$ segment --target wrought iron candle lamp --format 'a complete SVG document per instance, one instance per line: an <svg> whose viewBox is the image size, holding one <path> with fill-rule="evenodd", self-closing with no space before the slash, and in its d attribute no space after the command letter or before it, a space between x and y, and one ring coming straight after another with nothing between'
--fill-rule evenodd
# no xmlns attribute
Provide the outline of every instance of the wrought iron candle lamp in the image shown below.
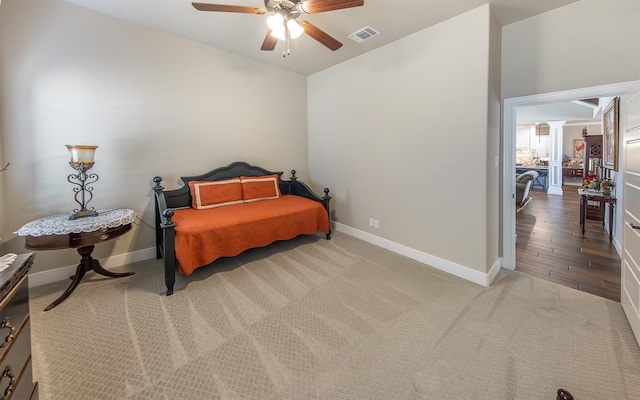
<svg viewBox="0 0 640 400"><path fill-rule="evenodd" d="M69 165L79 173L68 175L68 181L73 184L79 186L72 189L75 193L74 200L80 205L80 209L73 209L74 213L68 218L71 220L87 217L94 217L98 215L97 210L85 207L93 197L93 187L87 185L95 183L98 179L98 175L94 173L88 175L87 172L94 164L94 154L98 146L76 145L66 145L70 153L70 160Z"/></svg>

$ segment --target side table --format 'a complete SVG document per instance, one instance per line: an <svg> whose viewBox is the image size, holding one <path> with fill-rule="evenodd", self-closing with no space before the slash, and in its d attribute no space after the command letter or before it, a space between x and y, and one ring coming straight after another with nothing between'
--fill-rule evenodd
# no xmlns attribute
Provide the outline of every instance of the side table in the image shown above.
<svg viewBox="0 0 640 400"><path fill-rule="evenodd" d="M601 207L604 207L604 204L609 204L609 211L608 215L609 227L609 241L612 242L613 234L614 214L614 210L616 202L616 196L604 196L601 192L587 189L578 189L578 193L580 197L580 222L582 234L584 237L585 232L588 201L596 201L600 203ZM604 228L605 222L603 217L602 225Z"/></svg>
<svg viewBox="0 0 640 400"><path fill-rule="evenodd" d="M76 248L81 257L81 260L72 279L70 286L52 303L46 307L45 311L51 310L62 302L73 292L87 272L92 270L99 274L110 277L123 277L133 275L134 272L115 273L102 267L97 259L93 259L91 255L96 244L119 237L129 231L132 223L136 217L136 213L129 209L114 208L97 210L99 216L69 220L71 213L61 214L43 218L27 223L15 233L21 236L25 236L25 248L32 250L50 250Z"/></svg>

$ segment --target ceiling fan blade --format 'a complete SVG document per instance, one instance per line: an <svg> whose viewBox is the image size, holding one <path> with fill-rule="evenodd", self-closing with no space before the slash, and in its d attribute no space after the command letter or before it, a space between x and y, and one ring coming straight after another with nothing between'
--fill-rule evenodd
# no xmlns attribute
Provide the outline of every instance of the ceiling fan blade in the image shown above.
<svg viewBox="0 0 640 400"><path fill-rule="evenodd" d="M314 25L306 21L299 21L300 26L302 26L306 34L328 48L333 51L337 50L342 47L343 44L335 39L331 36Z"/></svg>
<svg viewBox="0 0 640 400"><path fill-rule="evenodd" d="M200 11L207 11L226 12L237 13L260 14L265 14L265 10L260 8L248 6L226 5L220 4L216 4L202 3L192 2L193 7Z"/></svg>
<svg viewBox="0 0 640 400"><path fill-rule="evenodd" d="M300 3L298 8L302 13L309 14L315 14L323 12L342 9L356 7L364 5L364 0L308 0Z"/></svg>
<svg viewBox="0 0 640 400"><path fill-rule="evenodd" d="M269 29L262 45L261 50L266 51L273 51L278 41L278 39L270 34L273 32Z"/></svg>

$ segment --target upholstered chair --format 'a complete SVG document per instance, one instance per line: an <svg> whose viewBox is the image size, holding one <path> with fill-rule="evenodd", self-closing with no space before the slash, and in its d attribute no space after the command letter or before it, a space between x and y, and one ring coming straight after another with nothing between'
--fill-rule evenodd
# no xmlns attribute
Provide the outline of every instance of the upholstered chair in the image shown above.
<svg viewBox="0 0 640 400"><path fill-rule="evenodd" d="M518 209L524 207L528 202L530 200L529 193L530 188L533 182L538 176L538 172L530 170L516 176L516 206Z"/></svg>

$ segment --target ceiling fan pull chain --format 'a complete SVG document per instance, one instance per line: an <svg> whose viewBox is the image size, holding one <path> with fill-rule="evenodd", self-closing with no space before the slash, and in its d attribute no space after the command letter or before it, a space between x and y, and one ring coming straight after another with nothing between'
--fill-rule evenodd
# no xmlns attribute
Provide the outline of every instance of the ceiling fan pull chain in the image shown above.
<svg viewBox="0 0 640 400"><path fill-rule="evenodd" d="M288 27L287 27L285 23L285 44L286 48L283 52L283 58L290 54L290 35Z"/></svg>
<svg viewBox="0 0 640 400"><path fill-rule="evenodd" d="M283 51L282 55L284 59L286 57L286 53L289 46L288 45L288 38L289 38L287 29L285 23L285 41L284 39L285 48Z"/></svg>

